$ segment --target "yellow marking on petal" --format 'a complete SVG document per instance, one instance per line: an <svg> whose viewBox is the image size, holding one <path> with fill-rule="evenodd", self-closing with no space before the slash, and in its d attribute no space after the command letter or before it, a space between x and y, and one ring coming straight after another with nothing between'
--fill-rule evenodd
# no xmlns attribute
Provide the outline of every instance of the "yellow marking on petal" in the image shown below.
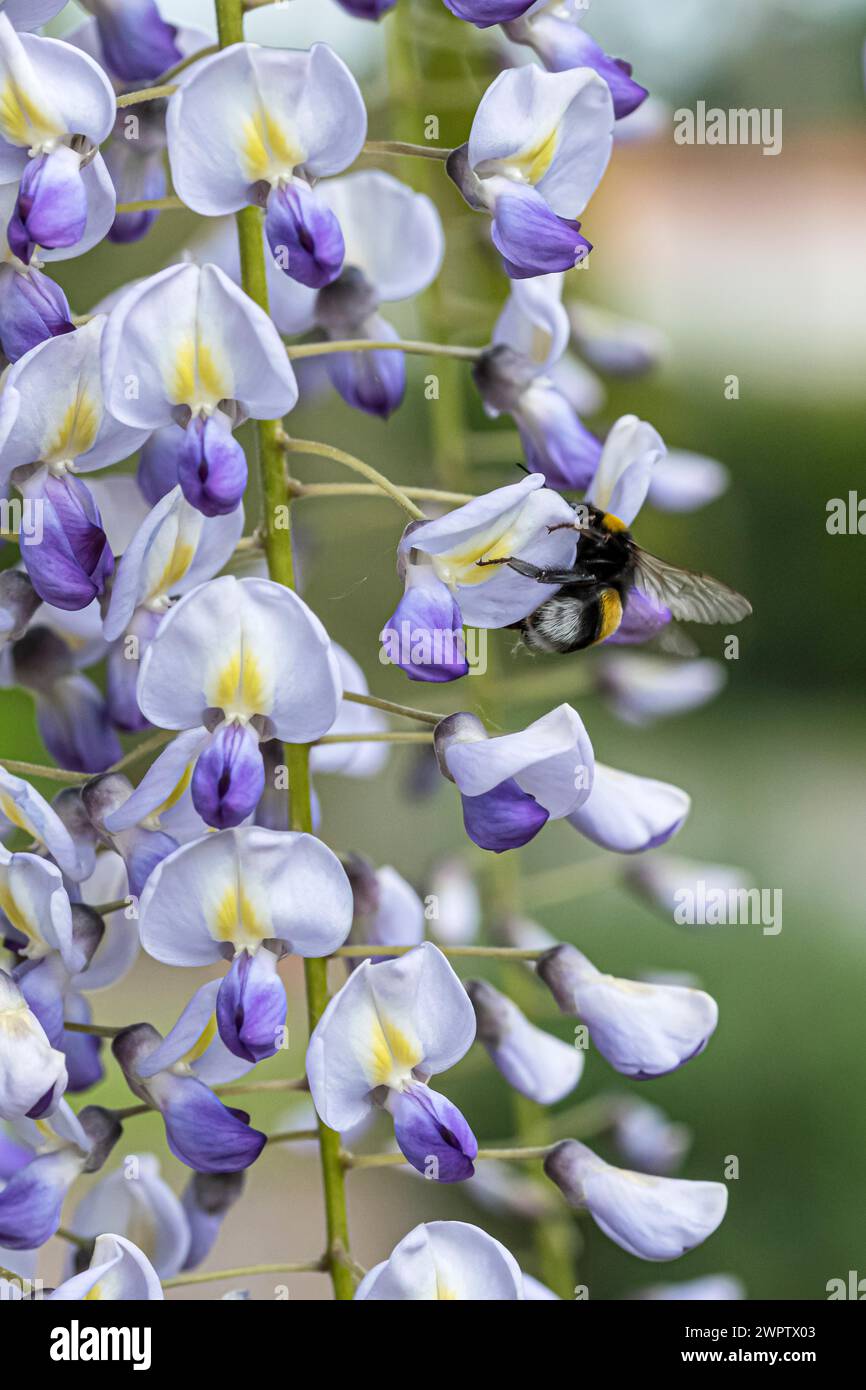
<svg viewBox="0 0 866 1390"><path fill-rule="evenodd" d="M436 1280L436 1298L440 1301L459 1301L459 1296L451 1287L441 1282L439 1275L437 1271Z"/></svg>
<svg viewBox="0 0 866 1390"><path fill-rule="evenodd" d="M372 1086L389 1085L404 1079L422 1059L422 1049L416 1040L410 1038L394 1024L377 1016L374 1022L369 1046L370 1054L370 1073Z"/></svg>
<svg viewBox="0 0 866 1390"><path fill-rule="evenodd" d="M288 133L271 113L260 107L256 113L244 121L243 130L242 156L250 182L265 180L273 183L276 177L291 175L295 167L303 163L304 155L292 141Z"/></svg>
<svg viewBox="0 0 866 1390"><path fill-rule="evenodd" d="M559 128L555 127L533 146L506 161L511 165L516 165L523 177L532 185L537 184L547 172L552 162L558 142Z"/></svg>
<svg viewBox="0 0 866 1390"><path fill-rule="evenodd" d="M65 131L22 87L13 76L7 75L0 94L0 134L10 143L19 147L35 148L64 135Z"/></svg>
<svg viewBox="0 0 866 1390"><path fill-rule="evenodd" d="M190 783L193 770L192 761L186 768L183 774L173 790L166 799L157 809L154 814L157 819L163 814L169 810L180 800Z"/></svg>
<svg viewBox="0 0 866 1390"><path fill-rule="evenodd" d="M210 688L209 703L215 708L222 709L229 717L233 715L248 716L267 713L272 702L269 684L257 658L250 650L244 650L243 641L220 671Z"/></svg>
<svg viewBox="0 0 866 1390"><path fill-rule="evenodd" d="M227 370L218 363L215 352L200 337L184 339L177 350L168 388L173 404L185 405L196 411L203 406L216 406L221 400L232 398L233 382Z"/></svg>
<svg viewBox="0 0 866 1390"><path fill-rule="evenodd" d="M13 825L34 835L36 833L32 824L27 818L20 807L8 793L0 792L0 810L3 814Z"/></svg>
<svg viewBox="0 0 866 1390"><path fill-rule="evenodd" d="M180 543L175 545L164 569L158 580L151 588L149 598L153 598L159 595L170 595L175 587L186 574L191 564L195 554L195 547L186 543Z"/></svg>
<svg viewBox="0 0 866 1390"><path fill-rule="evenodd" d="M210 1018L202 1034L184 1056L183 1061L190 1065L204 1055L216 1035L217 1029L217 1020L215 1012Z"/></svg>
<svg viewBox="0 0 866 1390"><path fill-rule="evenodd" d="M101 1301L104 1296L101 1281L97 1281L90 1290L84 1297L83 1301Z"/></svg>
<svg viewBox="0 0 866 1390"><path fill-rule="evenodd" d="M210 930L215 940L230 942L239 948L257 946L272 933L269 922L259 917L254 906L241 885L233 884L226 889L212 914Z"/></svg>
<svg viewBox="0 0 866 1390"><path fill-rule="evenodd" d="M513 532L509 530L492 543L485 537L479 537L461 550L452 550L443 555L433 557L434 568L439 578L450 587L461 585L477 585L485 582L500 572L497 566L478 566L477 561L505 560L513 554Z"/></svg>
<svg viewBox="0 0 866 1390"><path fill-rule="evenodd" d="M54 433L50 435L44 448L41 461L48 463L73 460L88 452L95 442L101 418L101 409L86 391L79 391L66 409L62 422Z"/></svg>
<svg viewBox="0 0 866 1390"><path fill-rule="evenodd" d="M39 940L38 927L33 925L27 915L25 910L17 901L7 881L0 881L0 908L14 929L29 941Z"/></svg>

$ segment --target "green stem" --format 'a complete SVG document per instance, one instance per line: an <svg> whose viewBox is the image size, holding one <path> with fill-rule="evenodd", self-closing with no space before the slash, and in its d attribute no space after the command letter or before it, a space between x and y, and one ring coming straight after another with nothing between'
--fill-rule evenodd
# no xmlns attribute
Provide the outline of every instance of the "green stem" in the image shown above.
<svg viewBox="0 0 866 1390"><path fill-rule="evenodd" d="M439 951L448 958L458 958L502 959L516 961L537 961L544 952L539 949L476 945L468 946L438 946ZM353 944L341 947L332 953L332 957L345 958L362 958L381 955L400 956L418 948L414 945L391 946L380 944Z"/></svg>
<svg viewBox="0 0 866 1390"><path fill-rule="evenodd" d="M293 439L280 429L277 436L278 447L285 453L297 453L328 458L367 478L381 491L389 496L414 520L425 519L425 514L395 485L386 477L364 461L334 446L318 441ZM283 500L287 492L291 494L287 478L282 478Z"/></svg>
<svg viewBox="0 0 866 1390"><path fill-rule="evenodd" d="M379 351L383 350L398 351L411 355L436 356L471 361L480 359L482 349L471 346L443 344L429 341L396 339L392 340L360 339L328 340L287 346L287 352L290 360L361 351Z"/></svg>
<svg viewBox="0 0 866 1390"><path fill-rule="evenodd" d="M257 422L259 464L265 513L264 544L270 578L294 590L295 584L291 528L278 528L277 522L289 500L286 475L282 423L278 420ZM318 1128L328 1242L327 1261L336 1299L346 1301L353 1299L355 1281L349 1254L349 1237L344 1178L339 1159L340 1136L319 1121ZM242 288L265 312L269 312L261 208L246 207L237 214ZM293 829L313 833L308 745L286 745L286 753L290 790L290 818ZM326 961L306 960L305 979L310 1032L315 1027L329 1000ZM215 0L220 47L243 41L243 0Z"/></svg>
<svg viewBox="0 0 866 1390"><path fill-rule="evenodd" d="M178 1276L162 1281L162 1288L170 1289L205 1283L238 1279L260 1275L284 1273L327 1272L327 1257L323 1256L313 1260L285 1263L261 1264Z"/></svg>
<svg viewBox="0 0 866 1390"><path fill-rule="evenodd" d="M420 710L416 708L383 699L366 694L344 691L343 699L352 703L373 707L390 713L433 725L437 724L446 716L433 712Z"/></svg>
<svg viewBox="0 0 866 1390"><path fill-rule="evenodd" d="M508 1161L530 1161L542 1159L549 1153L554 1145L548 1144L536 1146L520 1146L497 1148L480 1148L475 1157L479 1160ZM341 1162L345 1169L366 1169L398 1166L409 1162L402 1153L387 1153L358 1155L344 1150L341 1154Z"/></svg>

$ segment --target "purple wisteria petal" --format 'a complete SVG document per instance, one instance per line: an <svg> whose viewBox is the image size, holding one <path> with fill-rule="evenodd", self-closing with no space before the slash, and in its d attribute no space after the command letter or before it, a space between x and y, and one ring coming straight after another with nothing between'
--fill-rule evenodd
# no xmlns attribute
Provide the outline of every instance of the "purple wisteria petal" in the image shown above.
<svg viewBox="0 0 866 1390"><path fill-rule="evenodd" d="M332 384L349 406L386 420L401 404L405 394L407 377L404 352L398 350L377 349L363 351L334 353L323 358ZM359 336L375 339L388 339L399 340L399 335L392 325L377 315L364 328Z"/></svg>
<svg viewBox="0 0 866 1390"><path fill-rule="evenodd" d="M619 629L606 641L612 645L635 645L647 642L664 630L671 622L671 612L666 608L660 607L633 587L627 594L624 613Z"/></svg>
<svg viewBox="0 0 866 1390"><path fill-rule="evenodd" d="M49 277L33 267L23 273L10 265L0 266L0 347L9 361L14 362L45 339L74 331L71 310L63 290Z"/></svg>
<svg viewBox="0 0 866 1390"><path fill-rule="evenodd" d="M217 998L216 1013L220 1036L231 1052L246 1061L255 1063L274 1054L278 1050L285 1027L287 1004L285 990L277 972L277 956L265 946L253 953L245 949L237 954L228 973L221 983Z"/></svg>
<svg viewBox="0 0 866 1390"><path fill-rule="evenodd" d="M62 1207L69 1187L84 1167L84 1156L67 1149L38 1156L14 1174L0 1193L0 1245L15 1250L35 1249L41 1246L54 1235L60 1223Z"/></svg>
<svg viewBox="0 0 866 1390"><path fill-rule="evenodd" d="M554 385L545 378L541 378L524 391L512 413L520 435L527 465L531 472L542 474L549 486L561 491L583 491L594 476L602 453L602 443L580 420L570 403Z"/></svg>
<svg viewBox="0 0 866 1390"><path fill-rule="evenodd" d="M23 486L25 496L35 503L40 503L42 512L42 536L39 543L22 544L22 559L36 591L44 601L64 610L83 609L103 593L106 582L114 570L114 559L103 527L99 511L86 485L68 472L57 477L46 469L39 469Z"/></svg>
<svg viewBox="0 0 866 1390"><path fill-rule="evenodd" d="M177 28L162 18L154 0L85 0L85 6L96 18L100 43L105 63L112 74L123 82L140 84L155 79L179 63L184 56L177 42Z"/></svg>
<svg viewBox="0 0 866 1390"><path fill-rule="evenodd" d="M119 203L157 200L165 196L168 190L163 150L139 150L134 142L118 135L106 148L104 157L107 169L114 185ZM117 244L129 244L143 239L159 216L158 210L145 209L137 212L117 214L107 236L108 240Z"/></svg>
<svg viewBox="0 0 866 1390"><path fill-rule="evenodd" d="M340 225L335 215L302 180L294 179L272 188L267 202L265 220L265 234L276 265L290 278L311 288L320 289L334 281L340 273L345 255L345 243Z"/></svg>
<svg viewBox="0 0 866 1390"><path fill-rule="evenodd" d="M71 674L53 684L51 691L36 693L36 720L42 740L60 766L68 770L91 774L102 772L118 760L122 753L119 741L110 721L106 701L98 687L88 678L80 674Z"/></svg>
<svg viewBox="0 0 866 1390"><path fill-rule="evenodd" d="M7 233L9 247L21 261L28 265L37 246L53 249L75 246L83 237L87 223L88 211L87 191L82 177L80 156L68 146L61 145L50 154L41 154L30 160L22 176L15 208Z"/></svg>
<svg viewBox="0 0 866 1390"><path fill-rule="evenodd" d="M192 801L197 811L208 824L218 829L230 828L241 824L254 810L264 790L265 774L258 736L248 724L233 720L218 729L196 762L191 784Z"/></svg>
<svg viewBox="0 0 866 1390"><path fill-rule="evenodd" d="M646 100L649 92L632 78L630 64L611 57L580 27L584 12L558 14L548 7L535 14L508 25L505 31L510 39L533 48L549 72L562 72L581 67L591 67L606 81L613 99L615 116L618 120L632 113ZM524 5L522 13L532 6Z"/></svg>
<svg viewBox="0 0 866 1390"><path fill-rule="evenodd" d="M580 223L573 219L556 216L536 189L515 185L497 193L491 235L494 244L502 256L507 274L512 278L519 279L573 269L592 251L592 244L580 234Z"/></svg>
<svg viewBox="0 0 866 1390"><path fill-rule="evenodd" d="M187 444L187 436L176 425L172 424L154 431L141 449L136 476L139 487L150 505L154 506L178 484L180 464Z"/></svg>
<svg viewBox="0 0 866 1390"><path fill-rule="evenodd" d="M398 0L336 0L339 5L350 14L358 18L373 20L377 20L394 7Z"/></svg>
<svg viewBox="0 0 866 1390"><path fill-rule="evenodd" d="M537 835L549 818L549 812L531 795L523 790L514 779L508 779L489 791L475 796L462 795L464 826L469 837L481 848L499 853L524 846Z"/></svg>
<svg viewBox="0 0 866 1390"><path fill-rule="evenodd" d="M413 1167L430 1179L445 1183L463 1181L473 1176L478 1147L475 1137L460 1110L439 1093L422 1084L413 1084L401 1091L392 1091L386 1104L394 1120L396 1141L401 1151Z"/></svg>
<svg viewBox="0 0 866 1390"><path fill-rule="evenodd" d="M198 1267L208 1255L219 1234L224 1219L231 1207L241 1197L244 1181L242 1174L216 1174L194 1173L184 1190L181 1200L190 1234L190 1243L182 1269L188 1270Z"/></svg>
<svg viewBox="0 0 866 1390"><path fill-rule="evenodd" d="M460 607L449 589L436 576L431 565L410 566L407 576L407 588L396 610L381 633L382 650L390 662L400 667L412 680L439 683L457 680L468 673Z"/></svg>
<svg viewBox="0 0 866 1390"><path fill-rule="evenodd" d="M178 460L178 479L186 499L206 516L213 517L234 512L241 500L247 484L248 470L245 453L225 423L215 415L204 419L195 416L187 427L184 445Z"/></svg>
<svg viewBox="0 0 866 1390"><path fill-rule="evenodd" d="M537 0L444 0L447 7L456 17L470 22L482 29L501 23L505 23L523 15Z"/></svg>
<svg viewBox="0 0 866 1390"><path fill-rule="evenodd" d="M89 1034L63 1030L59 1045L65 1056L68 1076L68 1093L80 1093L99 1083L104 1078L105 1072L101 1058L104 1043L101 1038ZM84 1024L92 1022L92 1012L89 1002L81 995L71 991L65 997L65 1015L69 1021Z"/></svg>

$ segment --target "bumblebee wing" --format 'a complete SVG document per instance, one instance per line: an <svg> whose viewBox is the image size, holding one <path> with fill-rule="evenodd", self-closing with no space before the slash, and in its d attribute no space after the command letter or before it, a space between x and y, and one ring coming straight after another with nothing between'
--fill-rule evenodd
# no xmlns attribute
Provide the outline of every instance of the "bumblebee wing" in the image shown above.
<svg viewBox="0 0 866 1390"><path fill-rule="evenodd" d="M752 612L751 604L745 597L711 576L690 571L670 564L632 544L632 555L635 564L633 586L656 605L669 608L674 617L681 620L703 623L732 623L740 621Z"/></svg>

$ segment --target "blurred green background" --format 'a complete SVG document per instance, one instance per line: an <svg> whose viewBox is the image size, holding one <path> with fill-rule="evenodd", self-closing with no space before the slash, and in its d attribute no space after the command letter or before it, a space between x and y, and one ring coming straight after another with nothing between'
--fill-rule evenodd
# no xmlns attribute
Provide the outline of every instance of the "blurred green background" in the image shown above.
<svg viewBox="0 0 866 1390"><path fill-rule="evenodd" d="M377 634L399 596L392 561L403 518L387 499L309 500L296 507L307 598L333 635L364 665L373 692L433 709L477 708L493 722L519 728L565 698L581 711L602 761L676 782L693 795L693 812L674 849L695 859L742 865L760 886L784 891L784 930L774 938L753 927L683 929L661 918L616 883L525 912L615 974L691 971L720 1003L721 1024L706 1054L674 1076L630 1088L593 1055L575 1099L611 1092L653 1100L695 1132L684 1176L721 1179L727 1155L740 1159L726 1223L703 1247L671 1266L643 1266L582 1221L578 1280L596 1297L617 1298L644 1285L722 1271L739 1276L752 1298L814 1299L866 1259L863 1189L865 1057L863 1026L864 647L855 603L862 586L864 538L826 534L826 503L861 486L866 322L862 237L866 199L861 61L866 3L669 3L664 12L639 0L596 0L587 25L668 105L655 140L619 147L583 225L597 249L567 293L654 324L671 338L665 364L644 381L609 383L606 405L591 422L601 433L625 410L649 418L671 445L721 458L733 474L729 494L691 517L642 513L639 540L674 561L711 570L747 593L755 605L723 695L707 709L642 730L619 724L586 689L592 655L536 661L513 648L513 633L490 634L498 680L437 689L414 685L377 661ZM465 140L475 103L494 73L497 40L449 20L439 0L404 0L380 27L354 22L323 0L299 0L251 18L250 35L289 46L326 36L366 81L373 137L423 140L423 116L438 114L443 145ZM359 416L330 394L303 404L290 420L291 432L347 448L398 481L479 491L513 481L517 456L507 424L486 425L464 364L410 359L407 401L388 425ZM407 790L416 753L398 749L376 782L319 778L325 839L396 867L422 890L434 858L464 846L454 790L442 783L427 800ZM484 344L507 289L485 234L436 165L406 159L388 168L438 201L450 248L438 288L390 316L407 335ZM289 1147L264 1154L210 1261L211 1267L308 1256L322 1237L315 1156ZM419 1220L450 1216L478 1222L502 1239L531 1273L547 1273L538 1227L481 1211L464 1191L424 1185L393 1170L349 1176L356 1258L369 1267ZM696 103L783 108L784 151L772 160L755 148L683 148L673 145L671 110ZM105 247L59 269L76 311L178 253L194 222L170 213L141 247ZM97 1000L97 1019L115 1024L142 1012L165 1028L204 976L143 962L132 979ZM443 1083L484 1142L514 1134L514 1099L477 1048ZM560 823L519 854L521 875L566 865L597 862L600 854ZM0 754L40 758L28 697L2 692ZM563 1037L571 1030L521 965L483 971ZM261 1075L296 1074L305 1040L300 978L292 972L293 1055L266 1063ZM158 1124L132 1120L124 1145L165 1152ZM303 1108L256 1099L254 1122L280 1128ZM348 480L324 461L297 461L303 480ZM324 1278L288 1280L294 1298L328 1297ZM165 13L209 25L207 4L165 4ZM721 634L695 633L705 654L721 656ZM440 401L425 401L424 376L440 376ZM513 869L497 867L501 892L516 893ZM186 1174L166 1156L167 1179L179 1187ZM114 1073L100 1096L124 1103ZM725 400L724 379L740 379L739 400ZM504 428L502 449L475 435ZM371 1148L388 1142L387 1127L370 1134ZM479 851L470 861L488 875L491 861ZM249 1285L267 1298L272 1279Z"/></svg>

